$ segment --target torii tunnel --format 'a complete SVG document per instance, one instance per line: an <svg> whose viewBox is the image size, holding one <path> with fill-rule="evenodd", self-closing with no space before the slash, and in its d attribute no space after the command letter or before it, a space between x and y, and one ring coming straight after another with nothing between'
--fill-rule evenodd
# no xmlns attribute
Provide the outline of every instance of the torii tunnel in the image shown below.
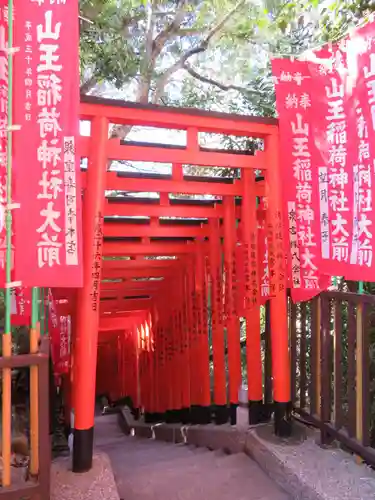
<svg viewBox="0 0 375 500"><path fill-rule="evenodd" d="M90 137L80 137L79 154L88 160L87 171L83 170L83 246L84 286L74 294L60 289L58 299L67 299L73 326L72 341L71 406L74 410L74 437L73 470L80 473L92 467L95 396L106 393L113 401L128 397L148 422L177 422L198 424L235 422L242 376L240 324L246 323L246 353L249 423L256 424L270 417L264 399L263 366L261 344L261 297L258 230L260 217L264 223L268 250L269 290L267 301L270 325L275 432L283 436L290 432L291 391L287 309L281 211L278 128L276 120L149 106L85 97L80 108L81 120L91 121ZM109 131L112 124L182 130L186 135L186 144L181 146L138 143L110 137ZM202 133L247 137L261 140L262 149L256 152L204 148L199 141ZM134 162L154 162L172 165L171 175L137 175L127 172L109 171L112 160ZM184 175L184 165L238 169L238 179ZM117 192L134 193L158 193L156 198L119 196ZM175 194L200 195L201 199L182 199ZM211 199L202 199L202 195L212 195Z"/></svg>

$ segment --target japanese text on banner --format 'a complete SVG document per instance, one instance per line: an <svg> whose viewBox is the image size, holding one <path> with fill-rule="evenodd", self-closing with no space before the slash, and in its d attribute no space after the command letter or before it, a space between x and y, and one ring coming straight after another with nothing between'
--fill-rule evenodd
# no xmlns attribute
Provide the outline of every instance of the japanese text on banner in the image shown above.
<svg viewBox="0 0 375 500"><path fill-rule="evenodd" d="M352 246L350 256L350 268L346 270L345 275L346 279L365 280L375 281L374 256L374 245L375 215L373 203L375 192L375 180L374 176L375 158L375 149L374 145L375 133L375 60L373 52L375 45L375 23L371 23L357 30L353 37L346 40L346 49L352 61L356 60L356 73L357 79L353 85L352 98L349 104L354 111L352 119L354 123L353 137L355 141L353 148L353 227Z"/></svg>
<svg viewBox="0 0 375 500"><path fill-rule="evenodd" d="M31 288L15 287L17 288L12 289L11 298L11 305L12 325L21 326L26 326L30 325L31 317Z"/></svg>
<svg viewBox="0 0 375 500"><path fill-rule="evenodd" d="M309 64L314 84L314 88L312 121L319 145L318 159L320 222L322 269L326 272L330 271L338 275L350 261L350 236L352 232L351 203L353 188L350 181L352 176L350 171L348 153L349 122L346 110L345 93L345 86L341 76L347 68L345 52L336 46L332 51L325 48L317 53L318 64ZM334 52L336 57L334 61Z"/></svg>
<svg viewBox="0 0 375 500"><path fill-rule="evenodd" d="M366 86L357 79L357 75L366 70L359 65L357 38L356 42L346 39L330 48L326 48L316 53L319 64L312 67L315 91L313 101L314 106L313 125L320 138L321 163L319 167L319 187L322 255L322 272L365 280L372 279L373 229L374 218L372 207L373 172L368 131L368 122L369 116L365 114L364 106L368 109ZM324 125L320 117L325 116Z"/></svg>
<svg viewBox="0 0 375 500"><path fill-rule="evenodd" d="M51 342L51 348L54 371L54 375L60 375L67 372L69 368L70 350L70 334L71 330L70 317L59 315L59 306L54 299L50 288L48 291L48 309L49 313L48 320L49 324L48 325Z"/></svg>
<svg viewBox="0 0 375 500"><path fill-rule="evenodd" d="M15 219L17 242L15 278L28 286L49 286L76 287L82 284L80 228L81 200L79 185L79 165L77 159L75 142L78 130L79 97L77 3L61 1L41 1L25 0L15 26L15 43L20 49L15 58L15 122L21 126L21 132L15 134L14 151L17 168L15 184L15 195L20 207ZM25 136L28 143L25 148Z"/></svg>
<svg viewBox="0 0 375 500"><path fill-rule="evenodd" d="M260 282L260 304L264 305L269 298L271 297L270 288L269 261L268 263L268 245L266 227L265 211L259 207L257 211L258 233L258 262Z"/></svg>
<svg viewBox="0 0 375 500"><path fill-rule="evenodd" d="M311 119L311 77L306 63L284 60L274 60L272 64L275 81L280 128L281 156L284 160L282 191L283 204L287 211L284 215L286 239L288 243L288 268L290 279L290 286L295 297L298 301L298 290L316 290L316 295L320 290L320 239L318 188L318 178L315 160L315 146L312 134Z"/></svg>

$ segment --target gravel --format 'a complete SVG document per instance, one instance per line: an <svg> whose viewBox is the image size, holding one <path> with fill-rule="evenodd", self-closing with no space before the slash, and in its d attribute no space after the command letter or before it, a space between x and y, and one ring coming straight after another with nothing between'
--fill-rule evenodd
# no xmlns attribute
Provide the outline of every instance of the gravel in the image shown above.
<svg viewBox="0 0 375 500"><path fill-rule="evenodd" d="M275 438L270 438L272 432L269 427L250 431L246 444L250 453L255 459L268 473L273 479L296 499L307 500L369 500L375 498L375 472L364 464L358 464L353 456L337 448L331 449L324 449L317 445L317 434L311 433L303 440L292 443L286 443Z"/></svg>
<svg viewBox="0 0 375 500"><path fill-rule="evenodd" d="M53 462L51 472L51 500L119 500L119 497L111 466L108 456L102 452L98 452L94 454L93 467L90 471L83 474L73 474L71 470L71 458L59 458Z"/></svg>

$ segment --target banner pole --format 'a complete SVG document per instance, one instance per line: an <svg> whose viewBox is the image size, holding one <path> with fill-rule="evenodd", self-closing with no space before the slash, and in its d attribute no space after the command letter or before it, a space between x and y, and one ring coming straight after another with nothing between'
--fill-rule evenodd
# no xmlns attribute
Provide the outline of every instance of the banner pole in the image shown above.
<svg viewBox="0 0 375 500"><path fill-rule="evenodd" d="M39 421L38 408L38 366L31 366L30 369L30 472L31 477L37 477L39 470L39 450L38 446L39 436L38 419ZM39 289L36 287L32 287L32 304L31 319L30 342L30 353L35 353L38 351L39 335L38 321L39 305Z"/></svg>
<svg viewBox="0 0 375 500"><path fill-rule="evenodd" d="M40 332L41 336L46 335L45 316L45 288L43 287L39 289L40 303Z"/></svg>
<svg viewBox="0 0 375 500"><path fill-rule="evenodd" d="M45 289L45 299L46 303L45 308L45 334L48 338L49 336L49 307L48 292L49 288Z"/></svg>
<svg viewBox="0 0 375 500"><path fill-rule="evenodd" d="M357 305L356 324L356 439L362 444L364 440L364 432L363 421L364 407L363 386L365 374L364 359L364 350L365 348L364 335L368 332L364 333L364 318L363 303L359 302ZM359 280L358 287L358 294L364 294L364 282ZM358 456L356 456L356 462L360 464L363 460Z"/></svg>
<svg viewBox="0 0 375 500"><path fill-rule="evenodd" d="M6 235L6 255L5 278L5 326L4 333L2 337L2 356L11 356L12 352L11 319L11 294L12 246L12 215L11 211L12 197L12 128L13 88L13 54L12 50L13 32L13 0L8 0L8 94L7 111L8 115L7 132L6 201L5 215ZM3 461L2 482L3 487L10 486L11 482L11 369L7 368L2 370L2 457Z"/></svg>

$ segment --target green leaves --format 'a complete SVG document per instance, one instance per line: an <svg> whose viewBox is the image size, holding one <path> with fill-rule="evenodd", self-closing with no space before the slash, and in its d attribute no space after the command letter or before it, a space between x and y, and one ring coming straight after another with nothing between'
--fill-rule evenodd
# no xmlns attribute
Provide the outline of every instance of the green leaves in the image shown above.
<svg viewBox="0 0 375 500"><path fill-rule="evenodd" d="M134 100L140 95L153 99L155 87L165 103L265 115L274 114L274 91L270 73L269 60L270 53L297 54L326 40L336 39L361 18L375 9L374 0L248 0L232 13L234 7L238 5L238 0L189 0L181 10L183 3L172 0L80 0L81 15L88 20L81 22L81 72L83 81L90 80L85 89L93 90L92 84L106 82L119 91L118 97L134 88ZM205 83L183 70L180 61L202 44L218 24L220 28L203 51L197 51L186 59L199 75L206 77ZM232 14L221 27L220 22L228 13ZM155 48L155 39L160 45Z"/></svg>

